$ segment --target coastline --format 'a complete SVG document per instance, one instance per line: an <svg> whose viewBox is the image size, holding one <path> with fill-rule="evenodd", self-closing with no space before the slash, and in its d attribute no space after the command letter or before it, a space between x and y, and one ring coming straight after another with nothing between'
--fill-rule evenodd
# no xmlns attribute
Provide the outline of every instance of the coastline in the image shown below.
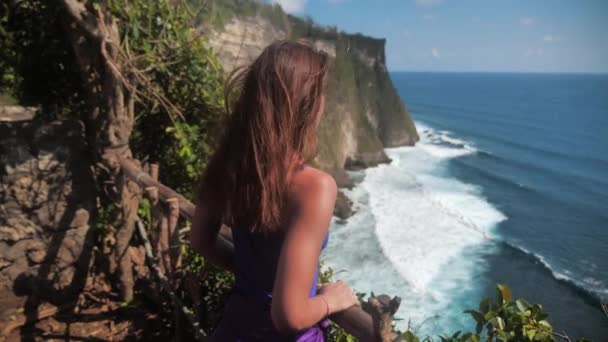
<svg viewBox="0 0 608 342"><path fill-rule="evenodd" d="M599 308L600 297L570 279L564 278L541 256L511 245L503 237L499 228L508 218L505 213L484 225L475 220L487 215L481 211L465 210L452 216L475 224L455 235L456 239L466 239L473 235L480 236L441 265L433 255L434 251L448 252L448 245L424 239L425 235L434 236L438 239L445 239L445 235L454 235L443 229L434 229L433 216L443 215L438 206L433 213L412 207L412 201L425 201L424 196L433 190L414 192L424 186L402 179L394 183L408 189L410 200L394 195L378 197L383 184L402 177L403 173L385 173L379 178L378 171L397 167L402 163L408 163L408 169L419 167L412 165L412 161L394 156L400 153L410 157L417 150L445 159L440 168L443 176L458 181L449 171L450 160L483 155L488 152L476 148L475 144L460 138L450 132L430 127L417 121L422 138L418 146L385 149L394 162L352 172L355 186L344 191L353 202L354 214L346 221L335 219L331 227L334 240L323 259L326 265L331 267L344 279L352 283L361 292L373 291L402 296L402 307L396 316L404 320L397 323L402 329L410 319L415 325L422 323L421 332L430 334L471 328L471 320L459 316L462 310L475 307L482 296L492 295L496 282L506 283L513 288L515 297L531 297L546 306L555 325L576 336L596 336L608 328ZM402 232L390 228L406 225L411 229L411 220L406 212L400 211L399 206L424 213L418 222L426 217L427 228L420 235L404 238ZM559 310L566 303L578 303L574 310L593 323L575 323L569 319L570 315ZM470 191L483 201L487 201L484 189L470 183ZM526 279L538 278L540 284L552 284L545 290L531 288ZM422 257L416 259L414 254L403 254L404 249L419 250ZM570 294L558 300L552 297L564 291ZM454 183L448 187L442 186L437 193L445 193ZM446 196L441 204L450 206ZM382 218L393 215L393 221ZM396 206L386 205L392 200ZM509 270L506 274L498 270ZM375 177L377 182L369 183ZM423 164L428 161L418 160ZM510 264L519 265L520 269Z"/></svg>

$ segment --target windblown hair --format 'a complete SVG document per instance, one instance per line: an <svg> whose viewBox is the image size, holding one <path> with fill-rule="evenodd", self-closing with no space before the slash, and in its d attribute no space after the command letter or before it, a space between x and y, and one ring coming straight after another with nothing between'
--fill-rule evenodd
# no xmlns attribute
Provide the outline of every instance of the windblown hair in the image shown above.
<svg viewBox="0 0 608 342"><path fill-rule="evenodd" d="M315 156L317 149L316 129L321 115L321 103L328 66L328 58L325 53L317 51L309 44L303 41L293 41L281 40L269 45L250 66L238 69L229 76L226 85L226 107L229 117L223 137L202 179L199 200L204 201L217 220L238 229L246 228L252 231L271 232L278 230L287 204L287 196L294 173L306 161Z"/></svg>

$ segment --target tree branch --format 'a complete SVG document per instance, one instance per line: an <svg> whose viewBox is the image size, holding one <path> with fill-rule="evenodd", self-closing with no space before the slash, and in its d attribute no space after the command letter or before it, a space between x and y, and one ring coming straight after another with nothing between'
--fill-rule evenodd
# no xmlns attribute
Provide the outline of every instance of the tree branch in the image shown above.
<svg viewBox="0 0 608 342"><path fill-rule="evenodd" d="M62 2L67 13L70 17L83 32L90 38L96 41L101 42L104 37L99 31L97 27L97 23L95 17L91 15L91 12L87 10L85 4L76 0L63 0Z"/></svg>

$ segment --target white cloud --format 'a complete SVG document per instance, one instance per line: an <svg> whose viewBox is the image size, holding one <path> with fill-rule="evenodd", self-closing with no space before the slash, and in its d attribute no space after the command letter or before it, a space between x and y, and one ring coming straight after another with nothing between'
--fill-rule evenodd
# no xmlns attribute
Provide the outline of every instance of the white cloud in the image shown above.
<svg viewBox="0 0 608 342"><path fill-rule="evenodd" d="M530 26L534 24L534 19L529 17L525 17L520 19L520 24L524 26Z"/></svg>
<svg viewBox="0 0 608 342"><path fill-rule="evenodd" d="M562 39L558 36L553 35L549 34L543 37L543 41L547 43L555 43L557 42Z"/></svg>
<svg viewBox="0 0 608 342"><path fill-rule="evenodd" d="M442 0L415 0L416 5L421 6L432 6L441 4L444 1Z"/></svg>
<svg viewBox="0 0 608 342"><path fill-rule="evenodd" d="M437 48L433 48L431 49L431 53L433 57L433 58L438 59L440 58L440 53L438 49Z"/></svg>
<svg viewBox="0 0 608 342"><path fill-rule="evenodd" d="M297 13L302 11L307 1L308 0L271 0L271 3L278 3L286 13Z"/></svg>
<svg viewBox="0 0 608 342"><path fill-rule="evenodd" d="M544 50L541 48L528 48L524 53L524 55L525 57L540 56L544 54Z"/></svg>

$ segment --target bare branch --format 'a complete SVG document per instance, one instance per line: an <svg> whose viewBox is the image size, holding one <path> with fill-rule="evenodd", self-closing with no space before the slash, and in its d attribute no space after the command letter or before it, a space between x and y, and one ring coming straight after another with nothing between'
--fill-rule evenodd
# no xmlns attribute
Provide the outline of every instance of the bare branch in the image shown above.
<svg viewBox="0 0 608 342"><path fill-rule="evenodd" d="M92 16L90 11L86 8L85 4L76 0L63 0L62 2L67 13L81 30L89 37L97 41L101 41L103 38L102 34L98 31L96 20L94 16Z"/></svg>

